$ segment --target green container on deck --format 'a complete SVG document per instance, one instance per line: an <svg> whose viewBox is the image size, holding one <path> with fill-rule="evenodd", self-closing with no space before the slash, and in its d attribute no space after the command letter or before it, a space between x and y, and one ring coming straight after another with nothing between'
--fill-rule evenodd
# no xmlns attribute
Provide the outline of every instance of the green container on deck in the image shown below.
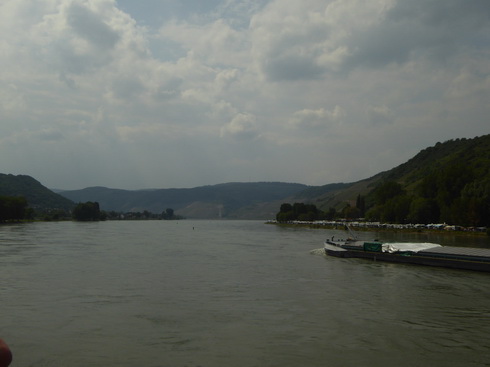
<svg viewBox="0 0 490 367"><path fill-rule="evenodd" d="M375 252L382 252L382 243L378 242L364 242L363 247L364 251Z"/></svg>

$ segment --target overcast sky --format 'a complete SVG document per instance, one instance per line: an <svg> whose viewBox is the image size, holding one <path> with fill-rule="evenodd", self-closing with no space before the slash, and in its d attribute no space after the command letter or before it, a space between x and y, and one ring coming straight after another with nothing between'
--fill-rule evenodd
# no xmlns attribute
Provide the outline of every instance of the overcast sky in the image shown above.
<svg viewBox="0 0 490 367"><path fill-rule="evenodd" d="M297 182L312 185L356 181L402 164L424 148L453 138L481 136L490 133L490 0L82 0L0 0L0 173L28 174L50 188L75 189L98 185L125 189L191 187L228 182L269 181Z"/></svg>

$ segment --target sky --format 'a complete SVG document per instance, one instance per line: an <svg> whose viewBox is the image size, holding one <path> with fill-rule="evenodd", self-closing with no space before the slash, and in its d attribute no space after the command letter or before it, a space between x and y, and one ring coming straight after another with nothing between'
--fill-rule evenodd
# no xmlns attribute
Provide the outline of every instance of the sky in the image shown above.
<svg viewBox="0 0 490 367"><path fill-rule="evenodd" d="M490 134L490 1L484 0L36 0L0 0L0 173L30 175L49 188L74 189L96 186L130 189L194 187L229 182L279 181L318 185L361 180L402 164L423 149L451 139Z"/></svg>

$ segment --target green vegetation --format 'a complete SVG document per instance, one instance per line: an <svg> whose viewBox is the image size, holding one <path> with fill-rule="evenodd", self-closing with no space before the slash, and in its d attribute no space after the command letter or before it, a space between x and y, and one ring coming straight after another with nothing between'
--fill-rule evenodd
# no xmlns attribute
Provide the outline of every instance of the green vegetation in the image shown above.
<svg viewBox="0 0 490 367"><path fill-rule="evenodd" d="M292 205L288 203L283 203L280 208L280 210L277 214L275 219L279 222L300 221L311 221L327 219L333 219L332 215L335 216L335 211L333 208L333 214L331 211L326 213L318 209L315 205L311 204L299 203L295 203Z"/></svg>
<svg viewBox="0 0 490 367"><path fill-rule="evenodd" d="M17 221L25 219L29 212L27 208L27 200L23 197L18 197L0 196L0 222Z"/></svg>
<svg viewBox="0 0 490 367"><path fill-rule="evenodd" d="M0 196L7 198L11 198L9 203L4 203L4 207L0 208L2 218L0 221L19 220L62 220L71 219L71 210L74 206L73 202L55 193L48 189L31 177L23 175L0 174ZM12 205L18 206L17 212L12 219L12 214L8 214L11 210ZM20 219L20 211L23 211L23 215ZM20 209L21 205L25 205L24 209ZM4 219L6 214L9 219ZM11 203L13 199L15 204Z"/></svg>
<svg viewBox="0 0 490 367"><path fill-rule="evenodd" d="M15 197L23 197L27 200L29 207L40 213L55 209L59 210L70 211L74 206L73 202L53 192L47 188L30 176L22 175L0 174L0 195Z"/></svg>
<svg viewBox="0 0 490 367"><path fill-rule="evenodd" d="M459 139L437 144L433 147L425 149L408 162L388 172L380 183L372 190L367 199L370 204L370 208L366 215L366 219L397 223L445 223L469 227L490 227L490 135L472 139Z"/></svg>
<svg viewBox="0 0 490 367"><path fill-rule="evenodd" d="M161 219L166 220L172 220L179 219L183 219L182 217L175 215L174 210L171 208L167 208L161 215Z"/></svg>
<svg viewBox="0 0 490 367"><path fill-rule="evenodd" d="M423 224L434 223L449 223L455 225L475 227L483 227L490 226L490 180L486 178L482 180L474 178L468 168L455 166L446 168L423 179L412 192L408 192L399 184L393 181L386 181L375 188L370 196L374 198L374 204L366 215L366 219L395 223L419 223ZM387 195L386 187L398 186L399 191ZM462 176L457 172L463 172Z"/></svg>
<svg viewBox="0 0 490 367"><path fill-rule="evenodd" d="M183 219L182 217L174 214L174 210L172 208L168 208L160 214L155 214L148 211L120 213L113 211L107 212L100 210L100 206L98 202L90 202L80 203L73 209L73 219L77 221L90 221L113 220L174 220Z"/></svg>
<svg viewBox="0 0 490 367"><path fill-rule="evenodd" d="M101 211L101 215L103 219L108 220L181 220L186 218L175 214L173 209L169 208L159 214L150 212L146 210L142 212L133 211L131 212Z"/></svg>
<svg viewBox="0 0 490 367"><path fill-rule="evenodd" d="M268 219L276 214L278 203L289 201L295 204L283 204L276 217L279 221L333 219L364 219L389 223L410 223L419 224L440 223L468 227L490 227L490 134L478 138L451 140L423 150L407 162L393 169L354 183L338 183L315 187L309 187L305 185L271 182L247 183L231 183L187 189L140 190L136 191L119 190L97 187L62 193L65 197L54 193L29 176L19 176L0 174L0 197L24 197L28 204L23 217L30 219L59 220L72 218L72 210L75 206L74 202L100 204L99 213L92 213L94 208L78 208L73 217L90 218L85 220L99 220L105 216L109 219L179 219L171 208L162 212L162 208L171 207L186 217L199 218ZM103 213L100 208L112 211ZM9 212L6 205L2 212Z"/></svg>
<svg viewBox="0 0 490 367"><path fill-rule="evenodd" d="M74 220L79 221L96 221L105 220L106 216L100 209L98 202L87 202L85 203L79 203L74 209L72 214Z"/></svg>
<svg viewBox="0 0 490 367"><path fill-rule="evenodd" d="M322 192L320 196L304 195L308 202L320 203L319 208L324 210L328 207L328 216L320 210L309 210L300 213L284 203L276 217L278 221L340 218L345 219L354 219L363 218L370 221L378 221L386 223L412 223L416 224L445 223L458 226L471 227L490 227L490 134L472 139L458 139L445 142L423 150L409 161L389 171L381 173L369 179L342 186L332 187ZM309 207L310 204L294 204L300 207Z"/></svg>
<svg viewBox="0 0 490 367"><path fill-rule="evenodd" d="M133 210L126 212L119 212L113 211L107 212L101 209L102 205L97 201L88 199L76 205L70 200L55 193L48 189L31 177L22 175L17 176L9 174L0 174L0 222L27 220L33 220L56 221L62 220L95 221L110 219L115 220L172 220L183 219L183 217L175 214L173 208L168 208L160 214L155 214L148 211L138 212ZM138 191L139 195L145 191ZM118 190L122 192L125 190Z"/></svg>

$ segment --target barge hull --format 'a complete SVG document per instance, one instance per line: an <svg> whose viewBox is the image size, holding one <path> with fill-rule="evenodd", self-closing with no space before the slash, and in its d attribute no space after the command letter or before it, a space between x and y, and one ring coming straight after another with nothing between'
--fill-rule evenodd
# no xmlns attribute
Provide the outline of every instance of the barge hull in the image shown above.
<svg viewBox="0 0 490 367"><path fill-rule="evenodd" d="M431 266L478 271L490 272L490 250L484 249L477 249L482 253L477 257L471 257L459 254L448 256L448 252L443 253L426 252L422 251L418 253L412 253L408 254L402 253L394 253L374 252L359 250L345 249L341 248L335 249L334 246L325 246L325 251L327 255L343 258L358 258L395 263L413 264Z"/></svg>

